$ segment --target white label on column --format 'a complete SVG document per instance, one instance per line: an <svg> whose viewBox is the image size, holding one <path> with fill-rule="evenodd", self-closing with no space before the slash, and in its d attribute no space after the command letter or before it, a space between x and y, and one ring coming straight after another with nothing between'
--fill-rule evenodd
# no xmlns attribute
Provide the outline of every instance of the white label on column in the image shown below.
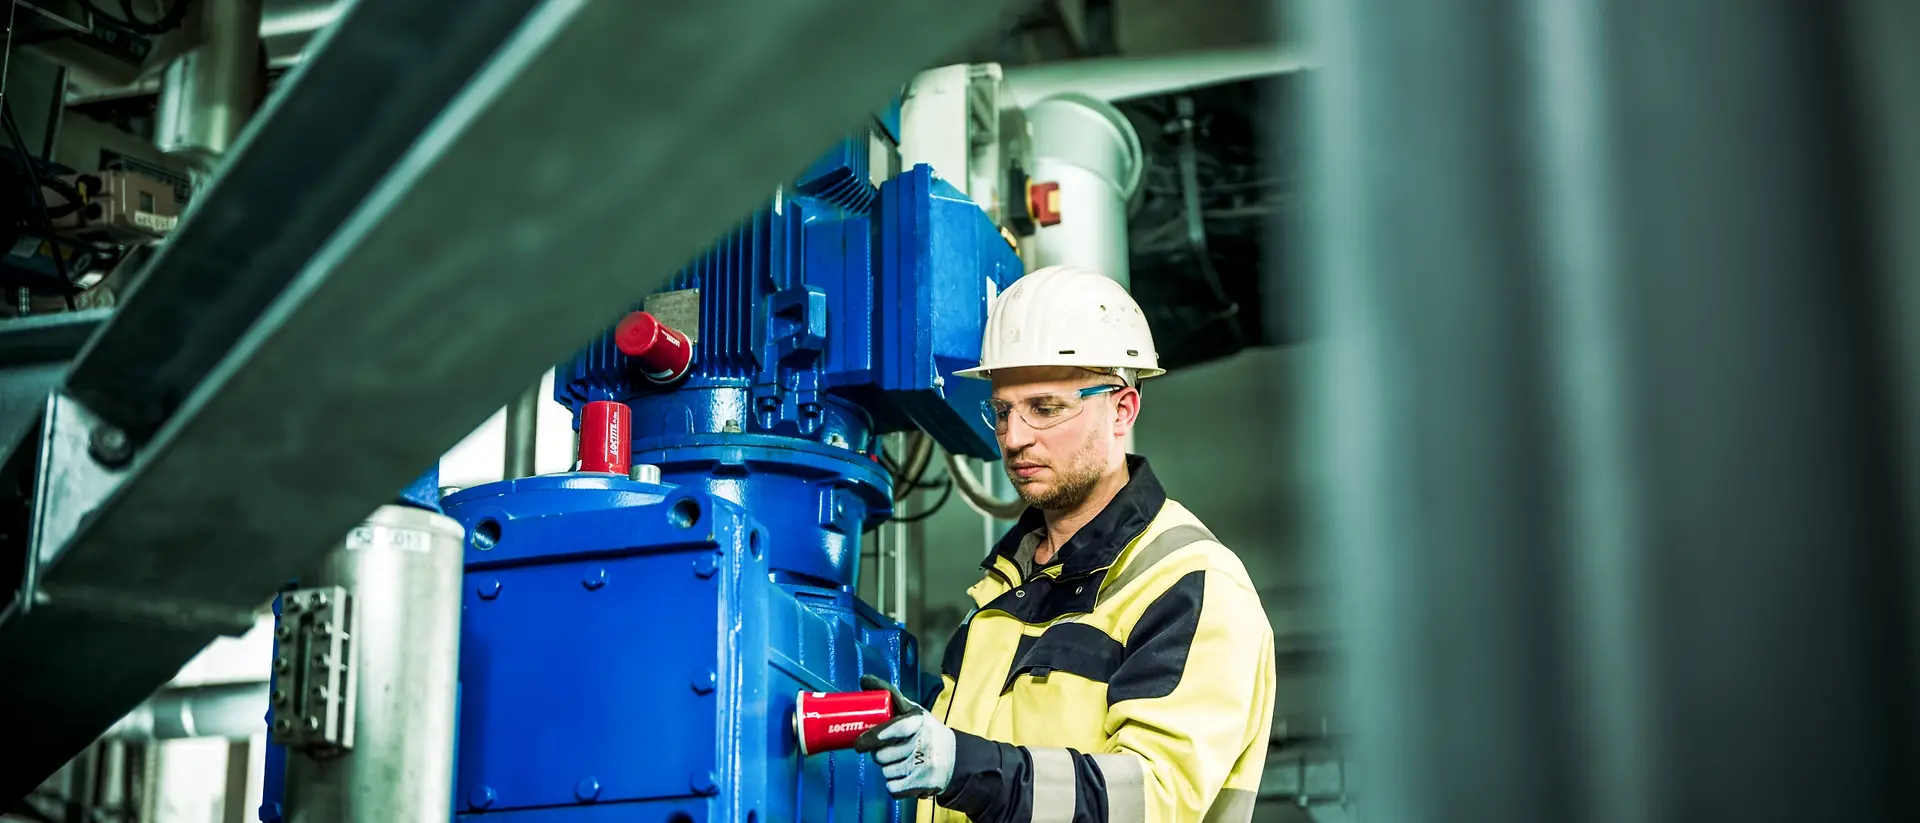
<svg viewBox="0 0 1920 823"><path fill-rule="evenodd" d="M346 541L346 548L350 550L376 549L427 552L431 550L432 537L429 533L377 525L362 525L351 530Z"/></svg>

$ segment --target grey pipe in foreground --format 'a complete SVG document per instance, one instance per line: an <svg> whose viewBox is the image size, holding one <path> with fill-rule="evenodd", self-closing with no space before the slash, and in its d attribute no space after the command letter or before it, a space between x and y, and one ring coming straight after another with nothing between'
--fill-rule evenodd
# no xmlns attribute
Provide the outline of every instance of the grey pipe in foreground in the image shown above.
<svg viewBox="0 0 1920 823"><path fill-rule="evenodd" d="M537 425L541 384L536 382L505 408L505 421L503 478L508 480L532 476L536 473L537 439Z"/></svg>
<svg viewBox="0 0 1920 823"><path fill-rule="evenodd" d="M1256 47L1189 51L1161 55L1085 59L1006 68L1005 80L1017 104L1025 108L1055 95L1075 94L1106 102L1112 102L1171 93L1249 79L1306 70L1312 67L1302 48L1276 45Z"/></svg>
<svg viewBox="0 0 1920 823"><path fill-rule="evenodd" d="M264 680L166 689L158 693L109 729L106 736L117 739L146 741L209 737L243 739L266 732L264 718L268 703L268 685Z"/></svg>
<svg viewBox="0 0 1920 823"><path fill-rule="evenodd" d="M1061 94L1037 102L1026 109L1032 137L1033 180L1058 183L1059 209L1064 218L1054 225L1042 226L1022 245L1033 268L1069 264L1090 269L1112 278L1125 287L1130 286L1129 204L1138 187L1145 163L1140 139L1127 117L1105 101L1079 94Z"/></svg>
<svg viewBox="0 0 1920 823"><path fill-rule="evenodd" d="M1895 343L1916 326L1915 303L1889 299L1915 282L1910 205L1920 193L1912 128L1920 108L1910 77L1863 87L1862 63L1909 67L1920 20L1911 3L1808 4L1799 0L1320 1L1312 32L1325 62L1310 84L1311 280L1317 330L1314 422L1325 555L1336 564L1350 652L1345 665L1361 808L1367 820L1438 823L1919 821L1920 683L1916 683L1914 511L1898 506L1918 478L1899 461L1914 421L1896 405L1920 374L1896 369Z"/></svg>

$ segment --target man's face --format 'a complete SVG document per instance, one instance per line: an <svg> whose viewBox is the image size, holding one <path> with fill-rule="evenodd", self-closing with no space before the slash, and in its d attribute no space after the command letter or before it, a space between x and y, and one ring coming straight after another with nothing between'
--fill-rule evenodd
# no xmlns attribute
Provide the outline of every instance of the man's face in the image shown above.
<svg viewBox="0 0 1920 823"><path fill-rule="evenodd" d="M1097 386L1119 386L1121 379L1080 369L1061 367L1037 367L994 371L992 399L1010 410L997 433L1004 468L1017 494L1028 504L1043 510L1072 509L1086 500L1100 480L1124 456L1117 453L1119 439L1130 427L1138 407L1138 392L1125 390L1081 397L1081 390Z"/></svg>

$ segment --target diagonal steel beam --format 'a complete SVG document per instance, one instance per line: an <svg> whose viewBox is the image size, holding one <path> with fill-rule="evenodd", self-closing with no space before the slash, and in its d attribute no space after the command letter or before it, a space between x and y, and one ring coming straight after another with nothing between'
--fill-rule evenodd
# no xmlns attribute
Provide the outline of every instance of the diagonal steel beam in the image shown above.
<svg viewBox="0 0 1920 823"><path fill-rule="evenodd" d="M827 0L803 5L721 0L698 4L646 4L612 0L548 0L537 7L341 224L316 214L282 231L324 230L325 242L306 260L295 250L253 261L261 278L292 277L202 377L184 380L179 403L158 422L121 481L41 574L43 598L0 628L0 720L31 762L0 775L0 798L24 791L175 673L224 621L172 617L229 614L254 607L546 366L559 360L700 249L929 60L986 31L1008 1L962 4L938 0ZM76 368L70 393L97 414L128 420L113 379L93 384L84 375L110 350L128 351L139 301L167 299L154 279L133 296ZM183 247L251 204L245 160L267 150L271 119L243 140L242 155L175 239ZM318 70L305 69L268 118L281 117L322 88ZM354 119L333 127L337 140L378 125ZM324 166L282 185L328 185ZM152 387L122 370L119 385ZM183 305L176 326L194 321Z"/></svg>

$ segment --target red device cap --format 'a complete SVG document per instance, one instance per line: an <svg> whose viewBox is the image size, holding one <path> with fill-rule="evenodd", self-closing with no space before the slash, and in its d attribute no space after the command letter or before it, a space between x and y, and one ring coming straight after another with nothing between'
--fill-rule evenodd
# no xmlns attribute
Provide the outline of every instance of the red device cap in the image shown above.
<svg viewBox="0 0 1920 823"><path fill-rule="evenodd" d="M586 404L580 415L579 436L580 471L613 473L624 476L629 474L631 462L631 447L632 411L626 404L610 401L594 401Z"/></svg>
<svg viewBox="0 0 1920 823"><path fill-rule="evenodd" d="M648 312L638 311L629 314L616 325L614 336L615 345L623 353L635 359L646 376L654 382L667 383L678 379L688 371L692 354L690 341L684 334L662 323Z"/></svg>
<svg viewBox="0 0 1920 823"><path fill-rule="evenodd" d="M884 690L836 693L802 692L797 694L792 724L802 756L828 751L850 749L861 734L890 720L892 716L892 694Z"/></svg>

